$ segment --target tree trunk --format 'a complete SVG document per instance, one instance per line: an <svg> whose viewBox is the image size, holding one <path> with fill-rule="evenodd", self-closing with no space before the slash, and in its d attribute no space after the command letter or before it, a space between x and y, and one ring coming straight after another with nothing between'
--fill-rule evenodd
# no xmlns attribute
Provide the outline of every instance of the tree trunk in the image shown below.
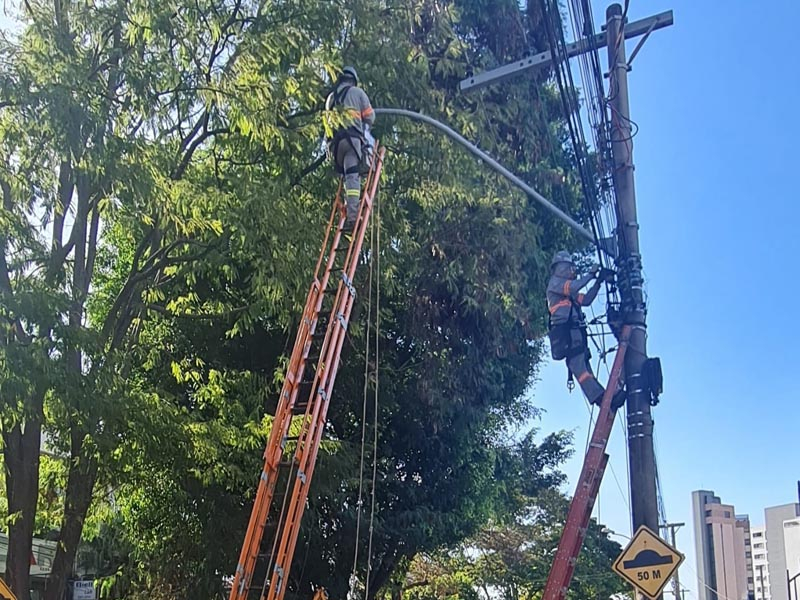
<svg viewBox="0 0 800 600"><path fill-rule="evenodd" d="M85 519L92 501L94 486L96 482L98 469L97 459L93 454L93 448L88 449L83 442L83 434L74 423L72 429L71 458L66 493L64 514L56 553L45 591L44 600L63 600L67 581L71 574L80 541Z"/></svg>
<svg viewBox="0 0 800 600"><path fill-rule="evenodd" d="M387 553L380 561L377 567L372 570L370 581L370 587L368 600L375 600L378 594L390 580L395 569L403 557L402 553L396 556L392 556Z"/></svg>
<svg viewBox="0 0 800 600"><path fill-rule="evenodd" d="M7 582L19 600L30 600L30 562L39 484L39 464L41 436L41 400L35 397L32 414L25 419L24 425L18 423L9 430L3 430L4 447L3 451L6 470L6 489L8 501L8 511L10 516L8 552L6 562L6 576Z"/></svg>

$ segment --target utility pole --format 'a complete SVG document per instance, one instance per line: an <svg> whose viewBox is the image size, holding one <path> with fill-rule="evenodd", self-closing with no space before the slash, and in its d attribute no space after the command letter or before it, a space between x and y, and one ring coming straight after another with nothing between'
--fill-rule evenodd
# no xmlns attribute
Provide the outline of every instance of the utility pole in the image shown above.
<svg viewBox="0 0 800 600"><path fill-rule="evenodd" d="M611 135L614 170L613 176L617 202L617 230L620 252L617 260L619 286L622 303L621 309L623 322L631 326L630 350L625 362L627 398L628 435L633 531L644 525L658 532L659 518L656 485L656 473L653 440L653 422L650 403L650 385L642 374L647 359L646 342L646 310L643 293L642 261L639 247L638 226L634 181L633 144L628 95L627 75L629 68L626 58L624 38L623 8L618 4L612 4L607 10L607 42L611 105Z"/></svg>
<svg viewBox="0 0 800 600"><path fill-rule="evenodd" d="M670 542L673 548L677 548L676 539L676 533L679 528L685 526L685 523L666 523L662 525L662 528L670 530ZM675 573L672 580L673 588L673 593L675 600L682 600L682 591L680 586L679 573L679 568Z"/></svg>
<svg viewBox="0 0 800 600"><path fill-rule="evenodd" d="M660 364L656 359L648 360L646 344L646 309L643 291L642 262L639 246L637 213L634 181L633 148L627 82L630 63L626 58L625 39L643 36L631 55L631 62L652 32L673 24L672 10L630 23L623 22L623 9L618 3L607 8L606 34L592 32L587 37L566 46L566 57L553 57L554 49L529 56L484 73L474 75L460 82L461 90L467 92L552 65L555 59L563 60L607 46L609 68L607 96L611 111L611 142L613 158L613 178L617 204L617 240L619 250L616 257L617 279L621 302L619 319L632 329L624 366L627 397L628 437L633 532L643 525L655 532L659 532L659 519L651 403L660 391L661 383ZM677 582L676 600L680 592Z"/></svg>

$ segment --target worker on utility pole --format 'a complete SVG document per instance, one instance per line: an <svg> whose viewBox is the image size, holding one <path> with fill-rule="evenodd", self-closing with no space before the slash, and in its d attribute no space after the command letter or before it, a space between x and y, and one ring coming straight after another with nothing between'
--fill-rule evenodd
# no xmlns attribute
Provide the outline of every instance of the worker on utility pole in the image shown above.
<svg viewBox="0 0 800 600"><path fill-rule="evenodd" d="M603 282L613 278L613 271L601 269L599 265L593 265L587 274L579 278L571 255L565 251L558 251L551 262L551 274L546 293L550 316L549 333L552 357L556 360L566 360L570 382L575 376L586 398L591 403L600 406L605 391L592 372L590 364L591 355L588 345L587 323L581 307L590 306L595 299ZM617 409L624 403L624 392L619 390L612 401L612 408ZM585 293L580 291L593 280L595 281Z"/></svg>
<svg viewBox="0 0 800 600"><path fill-rule="evenodd" d="M368 128L374 123L375 115L368 96L359 86L358 74L353 66L346 66L337 80L335 89L327 96L325 108L328 115L338 106L343 110L342 119L336 124L326 117L325 126L329 153L334 162L336 170L344 179L346 198L346 213L345 230L352 230L357 219L361 188L361 175L368 172L373 148L372 138Z"/></svg>

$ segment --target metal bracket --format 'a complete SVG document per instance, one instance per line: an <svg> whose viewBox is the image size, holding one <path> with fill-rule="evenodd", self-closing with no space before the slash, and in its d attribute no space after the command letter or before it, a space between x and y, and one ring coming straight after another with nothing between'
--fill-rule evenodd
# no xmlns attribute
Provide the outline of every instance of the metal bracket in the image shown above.
<svg viewBox="0 0 800 600"><path fill-rule="evenodd" d="M650 26L642 38L634 49L627 61L627 70L630 71L632 62L644 44L647 40L654 29L656 24L655 20Z"/></svg>
<svg viewBox="0 0 800 600"><path fill-rule="evenodd" d="M307 479L305 474L302 470L298 470L297 475L297 476L301 481L304 484L306 484Z"/></svg>
<svg viewBox="0 0 800 600"><path fill-rule="evenodd" d="M282 567L280 565L276 564L274 568L274 572L277 574L278 578L278 582L276 586L276 591L279 591L281 588L284 575L284 571Z"/></svg>
<svg viewBox="0 0 800 600"><path fill-rule="evenodd" d="M475 90L513 77L528 70L537 70L548 65L553 62L553 55L549 50L538 54L515 61L501 67L476 75L461 81L459 87L462 92ZM673 25L673 11L666 11L656 15L626 24L624 28L624 38L628 39L642 35L649 35L652 31ZM570 58L594 49L607 46L606 33L598 33L589 38L580 40L566 45L566 56Z"/></svg>
<svg viewBox="0 0 800 600"><path fill-rule="evenodd" d="M349 291L352 297L355 298L356 296L356 291L350 279L346 273L342 273L341 276L342 280Z"/></svg>
<svg viewBox="0 0 800 600"><path fill-rule="evenodd" d="M344 316L343 313L339 312L338 314L337 312L337 319L344 330L347 330L348 326Z"/></svg>

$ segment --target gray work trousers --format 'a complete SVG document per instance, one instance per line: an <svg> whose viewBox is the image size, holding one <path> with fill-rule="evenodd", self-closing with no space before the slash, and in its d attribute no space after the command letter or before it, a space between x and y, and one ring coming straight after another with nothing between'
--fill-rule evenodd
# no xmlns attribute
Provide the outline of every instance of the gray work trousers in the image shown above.
<svg viewBox="0 0 800 600"><path fill-rule="evenodd" d="M575 350L579 347L584 350L567 358L567 365L569 370L577 380L584 394L589 402L599 404L602 397L605 391L592 372L589 360L589 351L580 329L572 329L570 333L571 337L571 345Z"/></svg>
<svg viewBox="0 0 800 600"><path fill-rule="evenodd" d="M361 179L358 170L360 162L360 154L356 149L361 149L361 140L357 138L351 138L349 142L345 138L338 143L336 150L335 162L339 170L344 173L344 179L346 210L347 220L353 220L357 217L361 191Z"/></svg>

